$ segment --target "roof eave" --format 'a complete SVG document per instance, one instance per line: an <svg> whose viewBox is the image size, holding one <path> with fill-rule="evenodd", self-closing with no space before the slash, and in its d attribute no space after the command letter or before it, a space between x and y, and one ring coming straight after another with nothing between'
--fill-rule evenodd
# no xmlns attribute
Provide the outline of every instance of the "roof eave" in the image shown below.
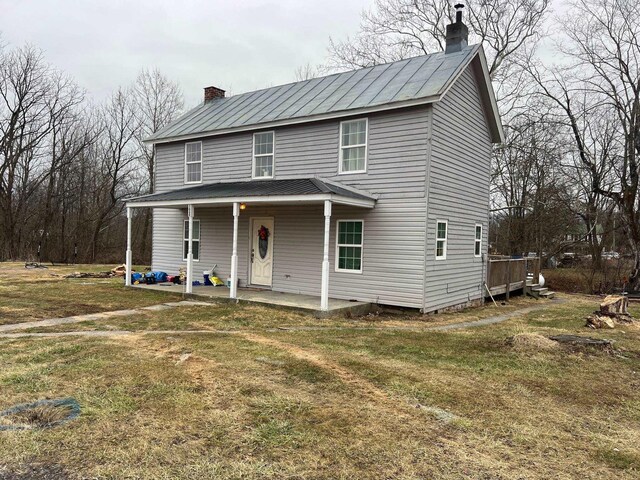
<svg viewBox="0 0 640 480"><path fill-rule="evenodd" d="M491 133L491 139L493 143L504 143L505 137L498 106L488 69L486 58L483 48L479 48L477 58L481 77L484 81L482 86L484 91L480 95L486 98L485 103L488 103L485 108L490 117L489 126Z"/></svg>

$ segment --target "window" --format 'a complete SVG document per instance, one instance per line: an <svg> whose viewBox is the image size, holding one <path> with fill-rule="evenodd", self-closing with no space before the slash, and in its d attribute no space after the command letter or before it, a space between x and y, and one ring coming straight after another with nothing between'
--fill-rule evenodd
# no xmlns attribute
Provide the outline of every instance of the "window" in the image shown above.
<svg viewBox="0 0 640 480"><path fill-rule="evenodd" d="M359 220L342 220L337 222L337 234L336 239L337 243L336 254L336 271L346 271L358 273L362 273L362 257L363 235L363 221Z"/></svg>
<svg viewBox="0 0 640 480"><path fill-rule="evenodd" d="M185 143L185 183L201 183L202 179L202 142Z"/></svg>
<svg viewBox="0 0 640 480"><path fill-rule="evenodd" d="M474 256L479 257L481 256L482 250L482 225L478 224L476 224L475 229L475 239L474 252Z"/></svg>
<svg viewBox="0 0 640 480"><path fill-rule="evenodd" d="M339 173L361 173L366 171L367 143L367 135L368 123L367 119L340 122L340 158Z"/></svg>
<svg viewBox="0 0 640 480"><path fill-rule="evenodd" d="M253 178L273 178L274 172L274 132L264 132L262 133L255 133L253 137Z"/></svg>
<svg viewBox="0 0 640 480"><path fill-rule="evenodd" d="M447 221L437 221L436 238L436 260L446 259L447 247L447 231L448 225Z"/></svg>
<svg viewBox="0 0 640 480"><path fill-rule="evenodd" d="M192 248L193 254L193 258L195 261L199 261L200 241L200 221L194 219L193 222ZM185 219L184 224L184 239L183 256L183 260L187 260L188 251L189 229L189 221Z"/></svg>

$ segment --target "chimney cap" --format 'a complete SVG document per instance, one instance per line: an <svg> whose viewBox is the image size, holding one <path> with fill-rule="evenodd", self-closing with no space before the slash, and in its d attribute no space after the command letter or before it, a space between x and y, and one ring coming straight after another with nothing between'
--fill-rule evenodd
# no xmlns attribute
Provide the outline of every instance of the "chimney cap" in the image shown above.
<svg viewBox="0 0 640 480"><path fill-rule="evenodd" d="M456 23L461 23L462 21L462 9L464 8L464 4L460 3L458 3L454 5L455 10L456 8L456 13L455 15L456 19Z"/></svg>

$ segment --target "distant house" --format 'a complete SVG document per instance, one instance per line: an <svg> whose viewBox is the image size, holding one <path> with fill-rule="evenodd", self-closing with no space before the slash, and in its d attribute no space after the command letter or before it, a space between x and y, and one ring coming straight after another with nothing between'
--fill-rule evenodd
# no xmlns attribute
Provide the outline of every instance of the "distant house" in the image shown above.
<svg viewBox="0 0 640 480"><path fill-rule="evenodd" d="M411 307L427 312L482 301L486 264L491 145L503 141L503 132L482 46L467 46L467 29L458 13L457 21L447 27L446 51L232 96L215 87L204 88L204 102L147 140L155 145L157 157L155 193L127 201L127 209L153 208L152 269L175 274L181 266L187 266L189 278L217 263L220 277L232 276L229 295L235 299L240 288L248 286L274 291L317 296L319 308L326 311L330 298ZM131 249L129 242L127 260L130 265Z"/></svg>
<svg viewBox="0 0 640 480"><path fill-rule="evenodd" d="M586 250L590 249L589 248L591 238L594 234L598 244L602 244L604 229L601 224L596 224L591 231L587 229L583 222L577 222L570 227L564 237L564 241Z"/></svg>

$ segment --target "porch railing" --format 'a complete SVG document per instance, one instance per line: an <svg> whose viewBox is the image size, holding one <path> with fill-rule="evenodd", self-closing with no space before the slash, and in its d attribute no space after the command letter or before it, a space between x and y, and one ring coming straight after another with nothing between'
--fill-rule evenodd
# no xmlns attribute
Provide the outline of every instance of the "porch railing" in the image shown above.
<svg viewBox="0 0 640 480"><path fill-rule="evenodd" d="M540 257L534 257L514 258L503 256L489 256L487 272L487 286L492 295L505 294L508 300L510 292L525 288L528 274L533 275L534 283L537 283L537 279L540 272Z"/></svg>

